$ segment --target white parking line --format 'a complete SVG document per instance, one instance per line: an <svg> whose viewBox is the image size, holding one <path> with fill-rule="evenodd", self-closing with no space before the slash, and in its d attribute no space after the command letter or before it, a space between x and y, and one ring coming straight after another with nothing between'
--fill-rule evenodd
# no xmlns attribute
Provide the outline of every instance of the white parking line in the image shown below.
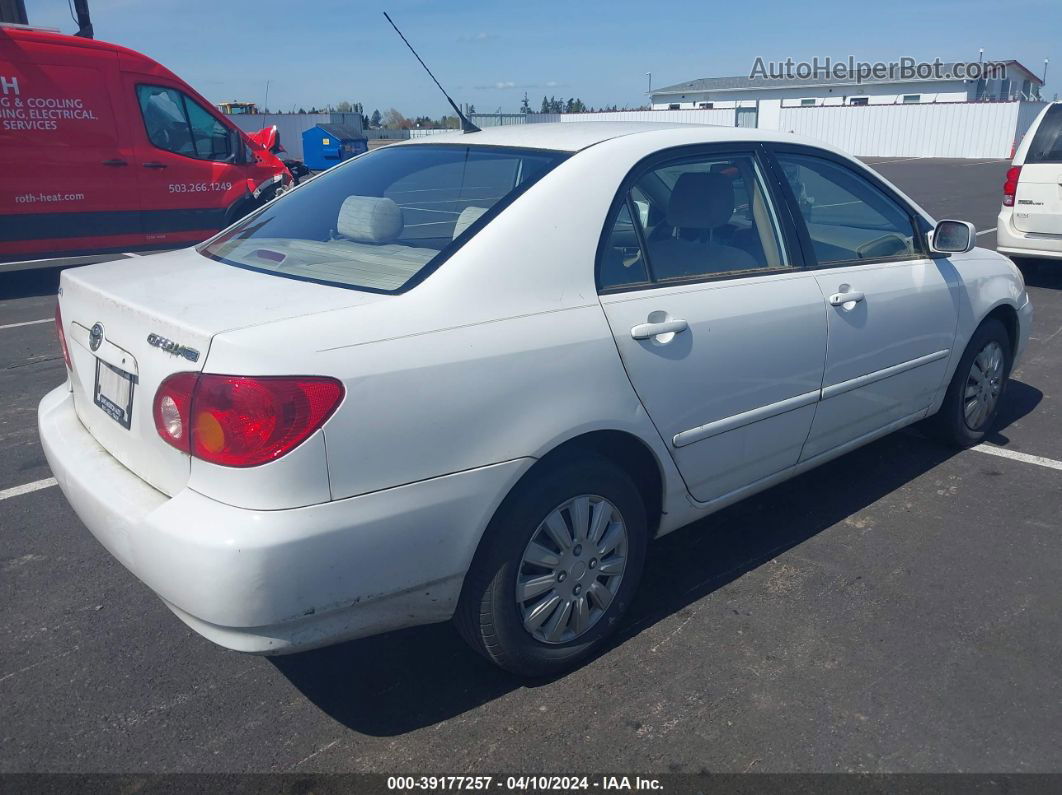
<svg viewBox="0 0 1062 795"><path fill-rule="evenodd" d="M53 322L53 318L46 318L37 320L21 322L12 324L0 325L0 330L8 329L26 326L46 323Z"/></svg>
<svg viewBox="0 0 1062 795"><path fill-rule="evenodd" d="M54 477L40 480L0 491L0 501L47 488L58 485Z"/></svg>
<svg viewBox="0 0 1062 795"><path fill-rule="evenodd" d="M992 229L987 229L979 231L975 233L977 237L987 234L994 233L998 230L995 228L990 228Z"/></svg>
<svg viewBox="0 0 1062 795"><path fill-rule="evenodd" d="M1002 163L1009 162L1008 160L1000 159L994 159L988 160L967 163L958 164L964 167L969 166L973 166L989 164L998 164Z"/></svg>
<svg viewBox="0 0 1062 795"><path fill-rule="evenodd" d="M877 161L879 162L869 163L871 167L884 164L889 163L894 163L910 161L914 160L923 159L922 157L907 157L893 160Z"/></svg>
<svg viewBox="0 0 1062 795"><path fill-rule="evenodd" d="M985 444L980 444L970 449L975 451L1036 465L1058 470L1062 470L1062 461L1055 460L1039 456L1032 455Z"/></svg>

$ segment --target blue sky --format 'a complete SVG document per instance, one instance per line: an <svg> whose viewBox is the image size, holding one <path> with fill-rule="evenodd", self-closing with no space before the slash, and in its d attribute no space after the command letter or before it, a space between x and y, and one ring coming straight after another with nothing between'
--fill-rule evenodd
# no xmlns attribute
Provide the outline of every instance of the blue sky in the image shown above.
<svg viewBox="0 0 1062 795"><path fill-rule="evenodd" d="M748 74L757 55L769 60L834 57L874 61L910 56L922 60L976 60L981 46L987 58L1016 58L1038 74L1049 57L1047 99L1062 91L1062 2L1058 0L910 0L786 2L767 0L745 3L547 0L383 0L377 3L334 0L256 0L89 0L97 38L129 46L162 62L211 100L240 99L263 103L269 79L269 105L275 110L360 100L368 111L395 107L406 115L441 115L448 106L382 17L387 10L458 102L472 102L479 112L516 111L525 90L536 110L543 95L576 96L593 106L644 103L648 72L652 71L654 85L661 86L699 77ZM74 31L66 0L25 0L31 23Z"/></svg>

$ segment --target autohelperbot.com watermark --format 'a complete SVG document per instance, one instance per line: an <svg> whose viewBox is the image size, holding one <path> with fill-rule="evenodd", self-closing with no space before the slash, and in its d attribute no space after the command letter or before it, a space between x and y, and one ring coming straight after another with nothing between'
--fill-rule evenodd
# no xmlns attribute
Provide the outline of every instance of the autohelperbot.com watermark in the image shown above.
<svg viewBox="0 0 1062 795"><path fill-rule="evenodd" d="M1007 63L1000 61L944 62L938 58L931 61L920 61L912 57L903 57L893 61L869 61L857 60L854 56L838 59L827 56L821 59L817 56L809 61L797 61L790 57L784 60L769 60L759 57L755 58L749 77L767 80L817 80L861 83L872 80L980 80L1005 79L1007 74Z"/></svg>

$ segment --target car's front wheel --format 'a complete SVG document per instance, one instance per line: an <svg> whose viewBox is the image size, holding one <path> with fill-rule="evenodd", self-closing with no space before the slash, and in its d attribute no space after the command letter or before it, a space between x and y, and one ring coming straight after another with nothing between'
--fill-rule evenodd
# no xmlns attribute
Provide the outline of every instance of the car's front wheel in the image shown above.
<svg viewBox="0 0 1062 795"><path fill-rule="evenodd" d="M598 455L582 454L561 461L526 478L503 503L488 528L466 580L455 621L464 639L489 659L508 671L527 676L544 676L560 672L591 655L619 625L641 578L647 539L645 507L637 487L620 467Z"/></svg>
<svg viewBox="0 0 1062 795"><path fill-rule="evenodd" d="M939 412L929 420L931 428L940 439L960 447L968 447L980 443L995 423L1010 372L1013 354L1009 336L1001 321L990 317L980 325L973 335L955 372Z"/></svg>

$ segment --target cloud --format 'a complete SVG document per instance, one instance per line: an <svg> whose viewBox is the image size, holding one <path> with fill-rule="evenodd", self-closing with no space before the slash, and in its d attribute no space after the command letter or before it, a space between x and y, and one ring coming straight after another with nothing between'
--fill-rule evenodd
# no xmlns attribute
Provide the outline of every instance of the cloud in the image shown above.
<svg viewBox="0 0 1062 795"><path fill-rule="evenodd" d="M554 80L542 82L520 83L510 80L498 81L492 84L476 85L472 87L477 90L505 90L516 89L525 90L551 88L563 87L567 85Z"/></svg>
<svg viewBox="0 0 1062 795"><path fill-rule="evenodd" d="M459 35L457 39L458 42L484 42L499 38L496 33L478 32L476 33L472 33Z"/></svg>

